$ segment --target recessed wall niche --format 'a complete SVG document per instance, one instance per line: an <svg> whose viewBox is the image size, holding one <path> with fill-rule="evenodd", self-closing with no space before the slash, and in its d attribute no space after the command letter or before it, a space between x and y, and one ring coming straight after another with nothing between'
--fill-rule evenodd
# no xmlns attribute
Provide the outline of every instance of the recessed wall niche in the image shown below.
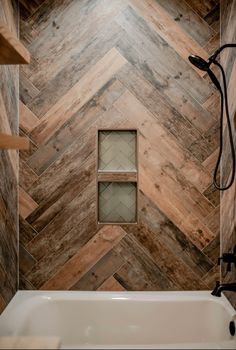
<svg viewBox="0 0 236 350"><path fill-rule="evenodd" d="M137 151L138 145L137 134L137 130L126 130L98 130L97 180L97 211L98 223L105 224L118 224L137 223L138 189L138 172Z"/></svg>
<svg viewBox="0 0 236 350"><path fill-rule="evenodd" d="M100 130L98 136L99 158L98 163L98 167L99 171L110 171L119 172L123 171L128 172L137 170L136 163L137 154L136 150L137 140L137 132L133 130Z"/></svg>

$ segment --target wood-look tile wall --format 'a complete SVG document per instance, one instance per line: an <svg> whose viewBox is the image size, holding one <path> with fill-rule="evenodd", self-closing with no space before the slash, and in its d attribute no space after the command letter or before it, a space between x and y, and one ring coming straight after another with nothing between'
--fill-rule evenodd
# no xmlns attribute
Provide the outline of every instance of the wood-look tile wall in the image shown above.
<svg viewBox="0 0 236 350"><path fill-rule="evenodd" d="M222 252L228 252L233 250L233 248L236 244L236 180L232 187L221 195L221 222ZM226 49L221 56L221 61L225 69L227 78L229 103L229 109L233 128L234 140L236 140L236 131L235 133L236 120L236 48L234 49ZM229 43L233 42L236 43L236 0L227 0L222 2L221 15L221 44ZM228 132L226 128L224 132L225 138L225 149L222 167L222 182L226 183L229 177L232 168L231 163L231 156L229 144ZM222 270L222 278L223 282L236 282L236 269L233 267L231 272L227 274L225 266ZM235 293L229 293L227 294L236 309L236 298Z"/></svg>
<svg viewBox="0 0 236 350"><path fill-rule="evenodd" d="M0 312L2 311L14 295L17 289L17 260L18 256L17 252L18 226L18 218L17 205L18 199L17 195L18 167L18 155L16 151L12 150L10 151L0 150ZM18 103L19 99L18 82L18 78L19 74L17 66L12 66L0 65L0 132L17 135L18 131ZM4 23L17 35L18 29L18 8L17 1L0 0L0 21Z"/></svg>
<svg viewBox="0 0 236 350"><path fill-rule="evenodd" d="M219 46L219 1L149 0L39 0L35 1L21 1L21 37L32 55L31 65L21 67L20 78L21 117L20 122L21 132L30 138L31 150L20 154L20 268L22 289L109 290L191 290L212 288L215 280L219 278L219 270L216 264L219 253L219 193L213 190L211 175L219 146L218 103L218 94L204 73L193 68L188 61L188 54L193 53L206 57ZM139 129L139 224L122 226L98 226L96 220L96 130L104 128L122 128Z"/></svg>

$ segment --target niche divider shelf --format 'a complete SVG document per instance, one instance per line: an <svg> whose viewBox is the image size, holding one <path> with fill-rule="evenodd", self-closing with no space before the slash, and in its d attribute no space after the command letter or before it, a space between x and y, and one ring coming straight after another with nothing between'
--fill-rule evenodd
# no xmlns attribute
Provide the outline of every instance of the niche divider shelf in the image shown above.
<svg viewBox="0 0 236 350"><path fill-rule="evenodd" d="M137 224L138 220L138 145L138 131L135 129L104 129L98 130L97 139L97 220L98 224L115 224L119 225L126 224Z"/></svg>
<svg viewBox="0 0 236 350"><path fill-rule="evenodd" d="M105 181L106 182L114 182L112 181L121 182L137 182L137 172L126 172L128 173L122 172L118 173L110 172L98 172L98 181L101 182Z"/></svg>
<svg viewBox="0 0 236 350"><path fill-rule="evenodd" d="M24 46L13 33L9 30L7 26L1 23L0 24L0 64L28 64L30 61L30 55L28 51Z"/></svg>

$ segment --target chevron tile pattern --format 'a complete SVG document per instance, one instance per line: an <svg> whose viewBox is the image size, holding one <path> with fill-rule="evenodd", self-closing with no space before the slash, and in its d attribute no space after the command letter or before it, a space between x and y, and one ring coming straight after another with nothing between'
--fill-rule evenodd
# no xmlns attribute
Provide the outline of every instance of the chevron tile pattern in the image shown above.
<svg viewBox="0 0 236 350"><path fill-rule="evenodd" d="M27 210L22 210L20 221L20 280L22 289L107 290L195 290L211 288L218 276L217 258L219 254L219 193L213 190L211 175L219 147L218 95L205 73L195 70L189 63L187 57L190 52L206 57L219 46L219 1L151 0L45 0L29 2L21 0L21 38L33 56L31 64L22 68L20 74L21 116L21 132L30 139L31 147L29 151L20 153L21 161L20 185L24 196L22 202ZM108 130L118 130L122 129L139 130L139 164L138 225L97 225L97 175L96 171L97 155L97 131ZM114 210L108 212L111 206L116 206L113 194L118 191L124 207L132 208L135 199L126 204L123 195L128 189L119 184L103 184L100 189L104 202L102 215L114 215ZM133 169L133 145L127 155L123 156L120 166ZM112 149L109 158L99 164L104 169L114 168L113 157L116 150ZM108 139L113 136L104 134L102 154L104 160ZM123 209L115 215L130 218L130 212ZM133 186L126 184L131 193L135 192Z"/></svg>

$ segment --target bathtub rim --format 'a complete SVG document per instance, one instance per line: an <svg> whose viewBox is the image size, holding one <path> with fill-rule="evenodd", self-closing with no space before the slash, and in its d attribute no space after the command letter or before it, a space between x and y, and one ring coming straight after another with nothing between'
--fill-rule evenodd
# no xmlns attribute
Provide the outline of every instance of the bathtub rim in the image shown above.
<svg viewBox="0 0 236 350"><path fill-rule="evenodd" d="M66 300L93 301L109 301L116 300L147 301L156 302L165 301L169 302L188 301L208 301L220 305L224 308L229 317L233 317L236 313L233 307L225 296L218 298L210 294L210 291L169 291L165 292L147 291L134 292L126 291L122 292L92 291L27 291L22 290L17 292L7 307L0 316L0 321L7 319L9 314L14 314L15 312L14 308L16 307L16 312L19 307L21 308L25 306L33 307L45 302ZM88 347L84 345L74 347L80 349L139 349L143 348L150 349L158 349L165 348L163 343L159 346L150 344L139 346L137 344L133 345L120 345L118 346L113 344L109 345L88 345ZM206 346L210 346L205 348L219 348L224 349L224 343L218 345L215 343L205 343ZM204 343L191 343L194 347L192 348L203 348L203 347ZM190 348L187 343L182 345L178 343L178 349L185 348ZM235 341L232 343L225 343L235 346ZM66 343L65 345L62 349L67 348ZM168 347L166 344L166 348L176 348L174 347ZM15 335L18 336L18 329Z"/></svg>
<svg viewBox="0 0 236 350"><path fill-rule="evenodd" d="M91 300L98 301L124 300L129 301L179 301L207 301L219 304L224 307L227 312L233 317L236 313L236 311L223 293L221 297L216 297L211 295L210 291L124 291L120 292L102 291L64 291L24 290L18 290L5 309L0 316L0 320L7 313L20 303L24 302L29 303L33 301L54 300L81 300L87 301Z"/></svg>

